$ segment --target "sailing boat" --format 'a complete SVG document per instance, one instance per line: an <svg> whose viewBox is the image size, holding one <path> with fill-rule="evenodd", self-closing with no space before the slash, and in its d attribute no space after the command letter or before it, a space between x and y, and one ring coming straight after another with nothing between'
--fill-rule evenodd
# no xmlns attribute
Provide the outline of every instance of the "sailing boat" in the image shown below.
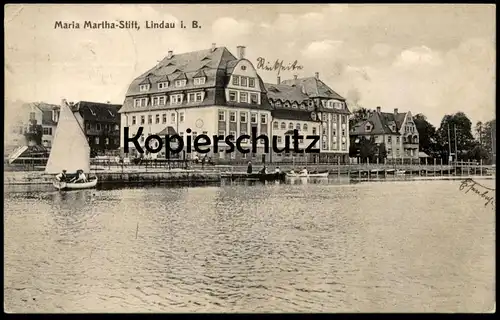
<svg viewBox="0 0 500 320"><path fill-rule="evenodd" d="M75 117L75 116L64 98L61 103L60 115L48 161L45 169L45 173L50 174L57 174L65 170L70 174L81 170L85 173L90 174L90 148L86 137L82 128ZM83 189L92 188L97 185L97 176L87 182L76 182L78 183L68 182L54 181L53 184L58 190L69 189Z"/></svg>

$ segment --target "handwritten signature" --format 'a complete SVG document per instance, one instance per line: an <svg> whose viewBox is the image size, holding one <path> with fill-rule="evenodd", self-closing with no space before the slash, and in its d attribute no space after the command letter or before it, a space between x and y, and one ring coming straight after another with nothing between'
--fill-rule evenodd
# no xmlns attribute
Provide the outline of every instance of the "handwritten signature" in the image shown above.
<svg viewBox="0 0 500 320"><path fill-rule="evenodd" d="M489 205L490 205L494 208L495 204L494 199L495 201L495 189L489 188L478 183L470 178L467 179L461 182L459 189L460 191L467 190L465 191L466 195L470 191L471 191L479 196L485 200L485 204L484 205L485 207ZM492 193L494 194L490 194L490 192Z"/></svg>
<svg viewBox="0 0 500 320"><path fill-rule="evenodd" d="M261 57L260 56L257 60L257 67L255 68L260 69L266 71L278 71L278 75L279 75L281 71L287 71L302 70L303 66L299 65L297 60L287 65L284 65L284 63L282 59L281 62L278 58L273 64Z"/></svg>

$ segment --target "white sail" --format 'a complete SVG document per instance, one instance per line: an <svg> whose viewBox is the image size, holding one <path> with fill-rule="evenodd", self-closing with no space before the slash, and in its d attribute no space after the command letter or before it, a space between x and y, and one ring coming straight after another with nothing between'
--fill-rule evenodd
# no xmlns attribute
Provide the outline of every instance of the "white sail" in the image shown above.
<svg viewBox="0 0 500 320"><path fill-rule="evenodd" d="M46 173L53 174L59 173L63 170L67 170L68 173L75 173L79 168L88 174L90 171L90 148L86 137L81 127L67 103L63 99L61 106L59 121L56 129L50 154L45 170Z"/></svg>

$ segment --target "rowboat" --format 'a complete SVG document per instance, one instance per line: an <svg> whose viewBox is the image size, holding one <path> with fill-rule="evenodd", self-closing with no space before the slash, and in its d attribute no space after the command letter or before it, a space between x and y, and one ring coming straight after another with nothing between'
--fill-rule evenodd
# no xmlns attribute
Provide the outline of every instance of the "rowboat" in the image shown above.
<svg viewBox="0 0 500 320"><path fill-rule="evenodd" d="M68 176L73 176L81 169L87 176L90 172L90 147L87 139L84 133L82 125L79 123L67 102L63 99L61 103L60 114L50 154L45 169L45 173L54 175L54 177L65 169ZM54 179L53 186L59 190L72 190L94 188L98 182L97 176L86 182L73 182L61 181Z"/></svg>
<svg viewBox="0 0 500 320"><path fill-rule="evenodd" d="M328 177L329 173L328 171L323 171L325 172L317 172L299 173L286 173L287 178L288 177L299 178L305 178L324 177Z"/></svg>
<svg viewBox="0 0 500 320"><path fill-rule="evenodd" d="M286 174L283 172L278 172L274 173L257 173L247 174L246 179L249 180L268 181L281 181L285 180Z"/></svg>
<svg viewBox="0 0 500 320"><path fill-rule="evenodd" d="M97 185L98 179L96 176L95 178L94 178L87 182L77 183L68 182L54 181L53 184L56 189L61 190L69 190L86 189L93 188Z"/></svg>

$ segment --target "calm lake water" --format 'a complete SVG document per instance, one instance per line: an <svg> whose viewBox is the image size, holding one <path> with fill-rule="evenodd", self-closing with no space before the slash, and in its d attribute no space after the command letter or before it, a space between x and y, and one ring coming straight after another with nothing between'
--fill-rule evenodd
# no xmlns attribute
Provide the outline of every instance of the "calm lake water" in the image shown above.
<svg viewBox="0 0 500 320"><path fill-rule="evenodd" d="M495 294L495 211L484 207L484 200L475 194L459 191L460 181L403 181L399 182L373 182L352 184L320 183L230 185L188 188L139 188L58 192L13 192L5 194L5 262L4 277L5 311L10 312L371 312L485 312L493 309ZM478 181L493 188L495 181Z"/></svg>

